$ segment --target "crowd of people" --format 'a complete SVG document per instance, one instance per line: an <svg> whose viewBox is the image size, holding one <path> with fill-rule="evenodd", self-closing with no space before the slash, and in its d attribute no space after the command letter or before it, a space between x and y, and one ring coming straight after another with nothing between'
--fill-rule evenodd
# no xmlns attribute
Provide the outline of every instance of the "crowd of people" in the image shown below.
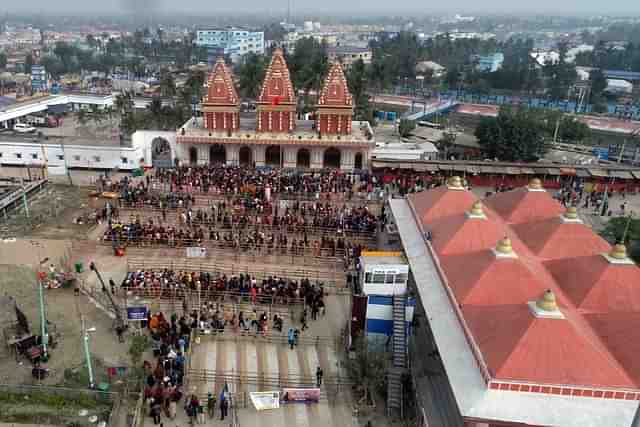
<svg viewBox="0 0 640 427"><path fill-rule="evenodd" d="M183 166L171 169L159 169L154 173L153 182L167 187L172 192L182 192L186 193L199 192L213 194L234 194L249 193L260 199L270 200L273 196L290 195L313 195L320 198L329 194L344 194L348 198L357 193L371 193L377 188L379 183L377 178L367 172L347 174L339 170L325 170L312 173L302 173L298 171L273 168L259 168L217 165L205 166Z"/></svg>
<svg viewBox="0 0 640 427"><path fill-rule="evenodd" d="M303 301L310 307L323 301L324 293L323 283L312 283L308 278L299 281L278 277L269 277L259 280L248 274L240 274L236 276L217 275L207 272L174 271L170 269L165 269L160 271L145 271L141 270L128 273L122 284L122 288L128 291L144 290L158 296L172 297L176 295L176 291L201 290L206 299L212 302L222 302L228 298L234 302L247 301L253 304L261 303L266 304L287 304Z"/></svg>
<svg viewBox="0 0 640 427"><path fill-rule="evenodd" d="M148 328L153 354L156 359L154 364L146 359L143 364L145 375L144 396L149 416L152 417L155 425L160 424L164 416L170 420L176 420L178 404L184 399L183 407L190 420L190 424L204 424L205 407L196 394L185 396L183 386L185 371L185 357L190 345L191 330L198 327L198 316L197 312L179 318L175 313L168 320L162 312L152 314L149 312L143 326ZM226 416L229 408L229 396L227 388L222 388L220 395L220 406L221 421ZM216 400L213 393L208 393L206 405L206 411L211 419L215 416Z"/></svg>

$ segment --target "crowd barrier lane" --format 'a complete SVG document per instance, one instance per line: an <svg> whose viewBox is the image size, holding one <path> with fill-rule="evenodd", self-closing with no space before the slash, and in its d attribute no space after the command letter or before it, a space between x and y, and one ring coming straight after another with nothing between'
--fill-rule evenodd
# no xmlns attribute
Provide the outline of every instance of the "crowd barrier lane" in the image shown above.
<svg viewBox="0 0 640 427"><path fill-rule="evenodd" d="M171 260L140 258L129 258L127 265L129 272L146 270L155 271L161 271L165 269L170 269L174 271L205 272L224 274L228 277L241 274L249 274L258 280L280 277L300 281L306 278L313 283L322 283L326 289L331 288L346 288L346 275L344 270L335 268L325 269L308 267L303 269L299 268L284 268L267 265L256 264L240 266L235 263L228 264L216 261L197 262L189 259Z"/></svg>
<svg viewBox="0 0 640 427"><path fill-rule="evenodd" d="M332 192L283 192L271 194L271 201L277 201L281 200L294 201L317 202L357 202L374 204L383 202L380 196L382 189L377 187L370 192L362 191L349 192L350 189L347 188L342 191ZM182 186L174 192L168 183L152 179L150 187L151 191L157 194L167 195L172 194L187 195L208 200L229 200L240 199L254 196L254 192L247 192L231 193L218 191L212 187L207 193L198 187L194 187L189 191L186 186Z"/></svg>
<svg viewBox="0 0 640 427"><path fill-rule="evenodd" d="M349 239L377 239L377 232L369 230L347 229L340 229L328 227L292 224L277 224L279 225L248 223L243 224L236 222L227 225L217 221L213 222L207 222L195 220L190 222L192 227L201 227L221 233L240 230L247 231L260 231L280 234L285 231L288 234L306 234L314 236L320 236ZM156 221L160 224L175 225L184 225L188 227L178 216L178 211L166 212L166 221L163 217L163 211L155 208L121 208L119 214L120 220L133 222L136 218L143 222L150 220Z"/></svg>
<svg viewBox="0 0 640 427"><path fill-rule="evenodd" d="M229 250L221 248L205 247L207 248L205 259L212 259L210 258L232 260L237 263L248 262L253 263L260 262L264 264L292 265L313 266L322 266L329 268L334 265L338 268L343 268L349 262L345 256L315 256L307 251L303 254L299 255L277 251L271 251L265 248L242 250ZM186 248L172 248L166 247L161 250L162 256L176 258L184 257ZM126 255L142 257L141 256L149 255L149 249L143 246L128 246Z"/></svg>
<svg viewBox="0 0 640 427"><path fill-rule="evenodd" d="M288 338L286 328L281 332L274 333L271 328L268 333L260 332L255 332L255 330L245 331L241 331L235 333L226 328L225 333L217 333L213 332L204 334L200 330L196 333L202 339L208 339L231 341L235 341L249 339L259 339L270 343L288 345ZM303 332L298 336L297 345L324 347L330 346L335 349L342 349L342 336L317 336L307 335Z"/></svg>
<svg viewBox="0 0 640 427"><path fill-rule="evenodd" d="M169 248L182 249L190 247L203 247L215 249L235 250L246 253L250 251L259 250L264 250L268 254L278 255L311 256L321 258L338 258L343 257L345 253L343 248L314 248L306 246L292 246L292 243L285 246L276 245L271 247L266 244L240 244L231 241L204 239L194 239L184 238L180 239L164 238L159 239L151 238L132 239L120 238L113 239L109 236L105 236L99 241L104 245L123 244L129 247L154 248Z"/></svg>
<svg viewBox="0 0 640 427"><path fill-rule="evenodd" d="M278 387L305 388L316 388L316 379L315 375L304 376L306 375L285 374L284 376L253 372L235 371L237 372L223 373L214 370L200 369L191 369L187 373L193 381L206 382L212 382L220 380L232 383L261 385ZM356 382L347 378L325 374L323 377L323 386L328 386L339 385L347 387L356 385Z"/></svg>
<svg viewBox="0 0 640 427"><path fill-rule="evenodd" d="M281 306L286 307L300 305L304 304L304 298L286 297L282 297L271 295L257 295L253 304L250 294L231 291L221 291L209 289L205 290L178 289L163 288L159 289L149 288L137 288L127 290L127 298L134 298L164 301L169 303L175 301L176 305L182 304L185 300L191 303L200 299L203 304L210 301L215 302L224 307L233 307L238 309L244 306L258 307L262 305L269 306Z"/></svg>

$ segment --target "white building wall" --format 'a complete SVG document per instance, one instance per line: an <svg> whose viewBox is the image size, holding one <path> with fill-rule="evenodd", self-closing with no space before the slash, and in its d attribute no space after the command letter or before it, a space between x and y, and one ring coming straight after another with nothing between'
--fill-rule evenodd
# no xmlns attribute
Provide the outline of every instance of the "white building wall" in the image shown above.
<svg viewBox="0 0 640 427"><path fill-rule="evenodd" d="M65 166L71 168L107 169L133 170L141 166L140 160L144 160L144 152L142 147L110 147L75 145L4 142L0 141L0 163L4 165L23 166L37 166L46 164L50 166Z"/></svg>
<svg viewBox="0 0 640 427"><path fill-rule="evenodd" d="M145 130L143 131L136 131L132 136L132 146L137 149L141 150L143 154L145 167L152 167L152 142L157 138L163 138L169 142L171 149L171 159L173 163L177 156L179 160L188 159L188 151L186 152L187 156L182 158L182 153L178 153L177 138L176 131L165 131Z"/></svg>

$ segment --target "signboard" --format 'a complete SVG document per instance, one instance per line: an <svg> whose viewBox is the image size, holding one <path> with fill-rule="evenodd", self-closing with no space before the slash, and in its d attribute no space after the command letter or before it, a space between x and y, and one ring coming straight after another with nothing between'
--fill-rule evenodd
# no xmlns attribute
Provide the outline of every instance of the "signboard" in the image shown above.
<svg viewBox="0 0 640 427"><path fill-rule="evenodd" d="M147 320L147 308L143 306L138 306L134 307L127 307L127 319L130 321L142 321Z"/></svg>
<svg viewBox="0 0 640 427"><path fill-rule="evenodd" d="M186 257L191 258L203 258L207 256L207 252L206 248L200 247L187 247L186 250Z"/></svg>
<svg viewBox="0 0 640 427"><path fill-rule="evenodd" d="M318 402L320 397L320 388L284 388L282 392L282 402L285 403L308 402Z"/></svg>
<svg viewBox="0 0 640 427"><path fill-rule="evenodd" d="M609 158L609 149L605 148L597 147L592 150L593 155L594 155L600 160L608 160Z"/></svg>
<svg viewBox="0 0 640 427"><path fill-rule="evenodd" d="M278 391L270 391L268 392L250 392L250 398L255 408L259 411L271 409L279 409L279 397L280 395Z"/></svg>
<svg viewBox="0 0 640 427"><path fill-rule="evenodd" d="M31 84L33 92L46 91L47 87L46 71L43 65L33 65L31 71Z"/></svg>

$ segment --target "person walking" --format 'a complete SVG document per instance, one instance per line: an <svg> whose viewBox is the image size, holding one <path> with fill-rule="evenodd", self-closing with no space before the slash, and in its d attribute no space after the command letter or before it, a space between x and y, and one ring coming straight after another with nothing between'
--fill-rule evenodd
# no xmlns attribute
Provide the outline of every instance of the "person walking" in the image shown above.
<svg viewBox="0 0 640 427"><path fill-rule="evenodd" d="M208 393L207 405L208 415L211 420L215 417L215 411L216 399L213 395L212 393Z"/></svg>
<svg viewBox="0 0 640 427"><path fill-rule="evenodd" d="M303 331L308 328L307 321L307 311L306 307L303 311L301 318L301 325L302 323L301 331Z"/></svg>
<svg viewBox="0 0 640 427"><path fill-rule="evenodd" d="M228 408L229 406L228 401L225 396L225 398L221 400L220 406L221 414L221 422L228 414Z"/></svg>
<svg viewBox="0 0 640 427"><path fill-rule="evenodd" d="M323 371L320 366L318 366L316 372L316 384L318 388L321 387L322 383L323 375Z"/></svg>
<svg viewBox="0 0 640 427"><path fill-rule="evenodd" d="M161 405L159 401L158 400L154 400L152 404L151 410L151 414L153 418L154 424L156 425L160 424L161 418Z"/></svg>
<svg viewBox="0 0 640 427"><path fill-rule="evenodd" d="M290 346L290 349L293 350L295 342L294 330L293 328L289 328L288 333L288 342Z"/></svg>

